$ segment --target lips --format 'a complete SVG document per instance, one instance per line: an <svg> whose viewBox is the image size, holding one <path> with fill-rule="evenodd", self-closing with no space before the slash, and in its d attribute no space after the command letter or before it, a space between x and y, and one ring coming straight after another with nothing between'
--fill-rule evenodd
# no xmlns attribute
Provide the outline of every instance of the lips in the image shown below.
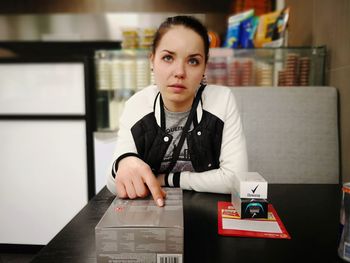
<svg viewBox="0 0 350 263"><path fill-rule="evenodd" d="M168 86L170 87L180 89L186 89L186 87L184 85L180 84L172 84Z"/></svg>
<svg viewBox="0 0 350 263"><path fill-rule="evenodd" d="M172 93L178 94L183 93L186 89L187 88L183 85L181 84L173 84L168 86L170 89Z"/></svg>

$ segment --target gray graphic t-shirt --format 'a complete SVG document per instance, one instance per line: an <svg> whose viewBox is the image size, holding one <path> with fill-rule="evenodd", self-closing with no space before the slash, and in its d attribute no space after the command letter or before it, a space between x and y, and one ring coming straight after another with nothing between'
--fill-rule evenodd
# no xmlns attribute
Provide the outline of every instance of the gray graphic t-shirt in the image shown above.
<svg viewBox="0 0 350 263"><path fill-rule="evenodd" d="M172 158L174 148L178 143L180 139L182 132L187 120L190 111L184 112L170 112L165 109L166 127L166 132L172 135L173 139L164 157L160 169L160 173L165 172ZM174 167L171 172L194 171L192 164L190 160L189 152L188 150L187 139L185 139L184 143L181 150L177 161ZM193 129L193 125L192 123L190 129Z"/></svg>

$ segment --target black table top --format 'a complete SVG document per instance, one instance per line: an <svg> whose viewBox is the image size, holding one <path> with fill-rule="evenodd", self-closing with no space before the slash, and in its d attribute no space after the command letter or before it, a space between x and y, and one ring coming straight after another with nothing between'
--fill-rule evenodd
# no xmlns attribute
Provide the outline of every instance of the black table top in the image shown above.
<svg viewBox="0 0 350 263"><path fill-rule="evenodd" d="M341 196L341 187L337 185L279 184L269 184L269 201L275 208L291 237L291 240L281 239L272 239L219 236L217 230L217 201L230 201L230 195L201 193L190 191L184 191L184 219L185 229L184 262L303 262L342 262L337 255L337 249L339 234L339 216ZM92 199L40 252L32 262L96 262L95 249L95 227L115 197L105 188Z"/></svg>

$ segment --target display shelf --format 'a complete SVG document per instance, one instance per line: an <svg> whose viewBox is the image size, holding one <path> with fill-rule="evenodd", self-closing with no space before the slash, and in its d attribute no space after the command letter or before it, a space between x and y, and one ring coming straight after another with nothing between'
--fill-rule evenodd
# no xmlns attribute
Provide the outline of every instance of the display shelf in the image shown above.
<svg viewBox="0 0 350 263"><path fill-rule="evenodd" d="M226 49L221 48L215 49L211 49L206 74L208 78L208 83L224 85L235 87L233 86L320 86L324 85L324 77L326 50L325 46L320 47L275 48L237 49Z"/></svg>
<svg viewBox="0 0 350 263"><path fill-rule="evenodd" d="M152 79L149 60L149 50L145 49L123 49L111 51L103 50L96 51L95 58L97 99L96 107L97 131L113 131L118 129L119 125L118 121L124 105L125 101L129 98L136 92L151 84Z"/></svg>
<svg viewBox="0 0 350 263"><path fill-rule="evenodd" d="M207 66L206 75L208 84L215 84L233 87L258 86L289 86L293 87L302 86L324 86L324 80L326 46L314 47L276 48L239 49L211 48ZM154 82L149 63L149 50L145 49L122 49L120 50L98 50L95 54L97 95L96 96L96 118L98 131L116 131L119 127L119 117L123 109L125 101L138 91Z"/></svg>

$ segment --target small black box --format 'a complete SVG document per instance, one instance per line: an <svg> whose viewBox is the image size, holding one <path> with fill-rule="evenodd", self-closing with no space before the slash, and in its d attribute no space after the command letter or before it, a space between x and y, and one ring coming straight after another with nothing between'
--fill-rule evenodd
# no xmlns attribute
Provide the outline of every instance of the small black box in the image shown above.
<svg viewBox="0 0 350 263"><path fill-rule="evenodd" d="M239 213L242 219L243 218L267 218L268 216L268 203L266 199L241 199L241 203L240 205L241 209L241 213Z"/></svg>
<svg viewBox="0 0 350 263"><path fill-rule="evenodd" d="M237 212L240 216L242 218L267 218L268 216L268 202L266 199L246 198L240 198L237 192L233 190L231 197L231 201Z"/></svg>

